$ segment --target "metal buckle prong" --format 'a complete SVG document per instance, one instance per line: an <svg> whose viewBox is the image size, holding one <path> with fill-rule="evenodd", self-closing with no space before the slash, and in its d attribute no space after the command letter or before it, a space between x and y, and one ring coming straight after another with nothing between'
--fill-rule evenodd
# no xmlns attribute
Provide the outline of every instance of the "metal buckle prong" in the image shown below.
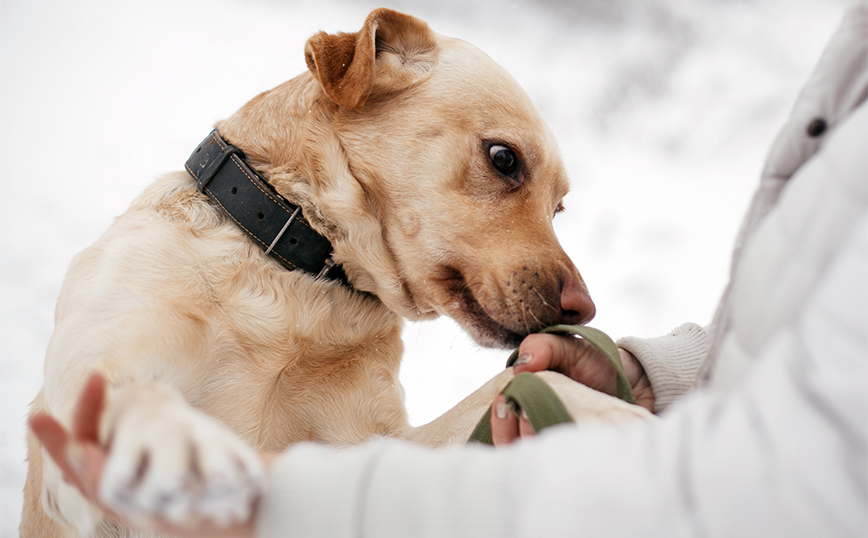
<svg viewBox="0 0 868 538"><path fill-rule="evenodd" d="M299 205L295 210L284 225L277 235L268 247L264 254L268 255L269 254L282 236L288 228L291 223L299 213L301 209Z"/></svg>
<svg viewBox="0 0 868 538"><path fill-rule="evenodd" d="M325 260L325 264L324 266L317 275L317 279L321 278L327 275L330 270L336 265L334 261L330 258Z"/></svg>

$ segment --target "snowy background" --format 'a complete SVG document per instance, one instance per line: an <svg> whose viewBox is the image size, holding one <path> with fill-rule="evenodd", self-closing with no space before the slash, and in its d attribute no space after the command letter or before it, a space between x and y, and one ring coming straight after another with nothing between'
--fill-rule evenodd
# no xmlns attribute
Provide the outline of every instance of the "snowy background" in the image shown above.
<svg viewBox="0 0 868 538"><path fill-rule="evenodd" d="M527 90L557 135L574 188L556 222L559 237L587 281L599 312L593 324L613 335L657 336L686 320L707 323L725 283L729 251L769 144L844 10L844 0L523 0L519 1L399 0L378 3L344 0L157 0L133 2L106 0L1 0L0 5L0 156L0 537L16 536L25 470L23 433L26 408L42 384L42 356L52 329L53 307L70 257L95 240L157 174L178 169L216 121L227 116L254 95L304 71L303 42L316 31L357 31L369 10L383 4L424 18L436 31L471 41L508 69ZM422 424L440 414L501 369L507 353L479 349L448 319L405 326L406 358L402 371L412 423Z"/></svg>

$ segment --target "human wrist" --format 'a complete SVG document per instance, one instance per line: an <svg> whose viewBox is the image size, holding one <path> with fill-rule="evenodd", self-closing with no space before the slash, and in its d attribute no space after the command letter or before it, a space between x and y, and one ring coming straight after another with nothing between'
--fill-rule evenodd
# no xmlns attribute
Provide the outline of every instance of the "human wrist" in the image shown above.
<svg viewBox="0 0 868 538"><path fill-rule="evenodd" d="M624 372L631 387L637 384L642 377L647 377L644 369L636 358L628 351L622 348L618 348L621 365Z"/></svg>
<svg viewBox="0 0 868 538"><path fill-rule="evenodd" d="M634 355L625 349L618 348L620 359L624 373L636 399L637 404L653 412L655 399L652 387L649 379L642 365Z"/></svg>
<svg viewBox="0 0 868 538"><path fill-rule="evenodd" d="M652 338L624 337L617 340L616 346L630 352L640 363L653 387L655 406L654 411L658 413L665 410L694 386L697 373L707 355L709 340L707 331L696 324L687 323L678 327L666 335Z"/></svg>

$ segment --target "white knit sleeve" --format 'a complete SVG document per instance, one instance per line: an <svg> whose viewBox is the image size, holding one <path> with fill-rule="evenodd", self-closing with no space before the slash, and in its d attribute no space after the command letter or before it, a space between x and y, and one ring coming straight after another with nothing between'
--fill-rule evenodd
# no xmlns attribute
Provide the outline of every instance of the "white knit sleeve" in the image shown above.
<svg viewBox="0 0 868 538"><path fill-rule="evenodd" d="M260 505L257 520L257 534L260 538L351 537L429 537L472 538L508 535L511 509L507 469L514 464L508 452L477 444L433 451L407 442L384 438L353 447L337 448L307 443L297 445L280 456L270 471L270 483Z"/></svg>
<svg viewBox="0 0 868 538"><path fill-rule="evenodd" d="M617 345L634 355L643 367L651 383L655 398L655 412L662 412L672 403L680 398L694 386L696 376L707 355L710 342L707 331L694 323L687 323L678 327L667 335L651 338L626 337L618 340Z"/></svg>

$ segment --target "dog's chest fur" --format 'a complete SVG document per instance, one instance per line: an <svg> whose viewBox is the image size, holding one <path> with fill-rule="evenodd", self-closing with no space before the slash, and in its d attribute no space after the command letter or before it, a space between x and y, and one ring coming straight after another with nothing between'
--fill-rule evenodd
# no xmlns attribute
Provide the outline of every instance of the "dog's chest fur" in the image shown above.
<svg viewBox="0 0 868 538"><path fill-rule="evenodd" d="M159 376L173 381L192 404L220 419L259 448L277 450L299 440L315 440L338 444L356 443L378 434L398 434L408 427L397 377L402 350L400 318L372 297L356 293L335 282L316 281L308 275L287 270L269 258L197 191L186 174L171 174L149 187L103 238L76 261L76 274L89 275L92 307L116 309L108 317L136 322L135 332L119 326L119 332L134 334L140 343L136 347ZM137 318L129 312L145 305L148 319ZM175 358L178 342L184 342L187 357ZM120 345L129 353L129 340ZM59 315L64 314L62 297Z"/></svg>

